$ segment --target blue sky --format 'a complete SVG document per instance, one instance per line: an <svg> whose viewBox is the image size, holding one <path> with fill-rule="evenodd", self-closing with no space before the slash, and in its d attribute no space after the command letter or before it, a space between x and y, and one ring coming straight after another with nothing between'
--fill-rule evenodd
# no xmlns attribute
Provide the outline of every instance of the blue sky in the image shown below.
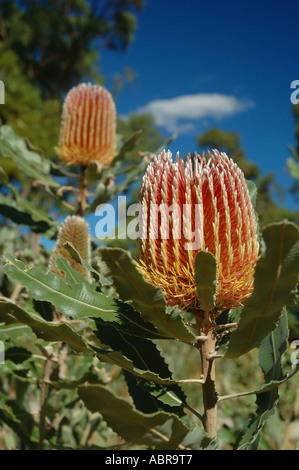
<svg viewBox="0 0 299 470"><path fill-rule="evenodd" d="M181 155L197 150L196 135L216 125L224 130L232 130L239 133L248 158L260 166L262 174L274 171L279 182L285 185L290 185L285 162L289 155L287 144L294 145L294 119L292 115L291 92L291 81L299 79L298 54L299 31L298 24L299 2L294 0L272 2L264 0L243 2L218 0L207 2L192 0L147 0L147 5L138 16L138 29L135 34L135 39L125 54L108 51L101 52L101 71L107 79L106 86L110 87L114 75L123 71L127 65L139 74L133 83L125 85L117 97L117 109L119 114L126 115L132 112L150 111L154 114L162 132L168 137L177 132L178 136L169 148L175 153L179 151ZM289 197L285 203L292 204Z"/></svg>

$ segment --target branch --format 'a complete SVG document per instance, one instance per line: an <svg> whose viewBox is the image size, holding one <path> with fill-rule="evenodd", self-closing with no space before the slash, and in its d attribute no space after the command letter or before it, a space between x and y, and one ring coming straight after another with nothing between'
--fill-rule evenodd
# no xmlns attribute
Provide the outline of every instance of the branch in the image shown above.
<svg viewBox="0 0 299 470"><path fill-rule="evenodd" d="M202 385L204 409L204 417L203 421L205 430L210 437L215 438L217 437L217 412L218 394L216 390L215 362L214 360L216 356L215 351L216 342L217 338L215 321L212 312L203 312L203 317L200 315L196 315L196 318L199 335L206 337L205 341L197 343L201 355L202 369Z"/></svg>
<svg viewBox="0 0 299 470"><path fill-rule="evenodd" d="M49 383L51 373L52 369L52 361L50 357L48 357L45 364L43 377L41 385L40 411L39 424L39 440L38 449L43 450L44 441L46 429L46 405L48 397Z"/></svg>
<svg viewBox="0 0 299 470"><path fill-rule="evenodd" d="M87 187L86 172L87 168L86 166L81 168L80 182L79 195L78 206L77 211L77 215L83 216L85 210L87 206Z"/></svg>

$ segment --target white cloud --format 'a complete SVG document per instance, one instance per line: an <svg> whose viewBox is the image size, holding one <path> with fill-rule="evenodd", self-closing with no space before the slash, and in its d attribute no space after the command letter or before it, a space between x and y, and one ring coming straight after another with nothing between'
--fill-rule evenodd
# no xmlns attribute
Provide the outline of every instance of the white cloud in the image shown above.
<svg viewBox="0 0 299 470"><path fill-rule="evenodd" d="M254 106L254 104L251 100L239 99L233 96L215 93L207 94L200 94L184 95L169 99L163 99L151 101L146 105L138 109L136 113L151 113L155 118L157 125L162 127L171 132L187 133L193 130L197 121L211 118L217 120L222 119L237 113L242 112Z"/></svg>

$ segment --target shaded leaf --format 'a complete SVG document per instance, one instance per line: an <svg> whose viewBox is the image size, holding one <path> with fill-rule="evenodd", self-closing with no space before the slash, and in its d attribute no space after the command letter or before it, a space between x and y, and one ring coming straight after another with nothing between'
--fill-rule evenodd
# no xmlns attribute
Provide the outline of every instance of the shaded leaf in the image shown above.
<svg viewBox="0 0 299 470"><path fill-rule="evenodd" d="M264 338L259 349L259 361L265 377L265 382L269 385L275 381L282 381L284 377L281 361L283 356L287 350L288 346L287 340L289 332L287 325L287 317L284 311L275 330L269 334L266 338ZM274 414L276 405L279 399L278 390L278 386L257 395L257 409L255 417L247 423L246 430L238 444L238 450L257 450L262 429L267 419Z"/></svg>
<svg viewBox="0 0 299 470"><path fill-rule="evenodd" d="M114 324L108 324L96 319L97 329L96 335L102 342L109 345L113 350L121 352L126 358L130 359L137 369L156 373L162 379L172 381L172 375L164 359L161 355L155 344L147 339L130 335L118 330ZM125 375L130 393L134 401L136 408L147 413L157 411L161 409L169 411L174 406L178 415L183 415L182 402L186 401L185 395L177 384L171 385L161 384L141 378L127 371Z"/></svg>
<svg viewBox="0 0 299 470"><path fill-rule="evenodd" d="M179 315L172 315L167 312L167 307L162 290L145 281L142 275L138 270L134 262L129 253L122 249L116 248L99 248L97 252L100 258L101 269L104 275L112 278L114 286L121 299L125 301L131 302L135 310L140 313L145 321L153 324L162 335L171 338L175 338L181 341L190 341L194 340L194 335L185 325L182 319Z"/></svg>
<svg viewBox="0 0 299 470"><path fill-rule="evenodd" d="M49 218L39 211L39 217L35 208L33 212L29 206L29 201L26 201L26 203L20 203L7 196L0 194L0 212L3 216L8 218L14 222L20 225L25 225L31 228L34 232L43 233L47 231L53 224Z"/></svg>
<svg viewBox="0 0 299 470"><path fill-rule="evenodd" d="M35 424L34 419L31 413L26 410L18 405L17 400L6 400L3 406L1 402L2 394L0 394L0 419L1 423L6 423L16 434L22 441L23 443L27 444L30 449L37 449L38 443L37 437L34 432L35 428Z"/></svg>
<svg viewBox="0 0 299 470"><path fill-rule="evenodd" d="M149 380L156 383L168 385L175 384L176 381L169 379L163 379L156 373L136 368L133 362L124 356L121 352L112 350L109 345L102 344L87 324L86 328L90 330L87 333L88 339L86 340L79 333L77 329L75 330L71 323L58 323L44 321L37 315L27 312L11 302L0 302L0 322L4 322L8 325L16 323L22 323L29 326L33 331L37 337L50 342L64 342L70 346L75 352L93 352L101 361L116 365L125 370L134 374L143 379Z"/></svg>
<svg viewBox="0 0 299 470"><path fill-rule="evenodd" d="M233 332L225 356L233 358L238 357L259 346L261 342L269 333L275 329L283 307L289 305L293 304L295 297L295 292L299 271L299 232L297 227L293 223L284 222L270 225L264 229L263 238L265 245L265 249L257 264L255 274L254 291L251 297L246 303L242 310L239 324L237 329Z"/></svg>
<svg viewBox="0 0 299 470"><path fill-rule="evenodd" d="M118 435L127 441L139 445L145 445L160 450L216 449L214 441L206 436L203 431L189 429L173 414L162 412L146 415L138 411L128 402L117 397L105 387L101 386L88 386L86 387L79 387L78 392L80 397L84 402L86 407L93 412L98 412L102 415L108 426L112 428Z"/></svg>
<svg viewBox="0 0 299 470"><path fill-rule="evenodd" d="M29 351L24 348L14 347L10 347L12 348L8 348L5 352L5 361L10 360L15 364L19 364L27 360L31 355Z"/></svg>

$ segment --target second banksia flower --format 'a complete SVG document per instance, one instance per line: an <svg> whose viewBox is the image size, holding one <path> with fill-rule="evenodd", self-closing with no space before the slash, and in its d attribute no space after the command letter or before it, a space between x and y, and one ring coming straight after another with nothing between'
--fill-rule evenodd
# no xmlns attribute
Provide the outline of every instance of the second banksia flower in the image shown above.
<svg viewBox="0 0 299 470"><path fill-rule="evenodd" d="M81 274L88 281L90 281L90 272L80 263L75 261L67 249L64 245L68 242L71 243L80 255L82 259L88 263L90 263L90 241L89 226L85 219L79 216L67 216L64 222L60 228L58 236L54 250L49 262L48 271L54 274L57 274L64 278L64 273L59 270L56 266L55 263L58 258L66 258L74 269Z"/></svg>
<svg viewBox="0 0 299 470"><path fill-rule="evenodd" d="M210 252L216 258L217 272L217 283L215 304L218 311L243 305L247 298L252 295L255 265L258 257L257 227L254 213L244 175L235 163L226 154L215 151L207 159L197 154L193 159L189 155L185 164L178 156L173 164L171 152L163 152L150 163L144 176L140 195L141 211L139 248L140 258L139 266L146 280L162 288L167 302L172 306L176 305L185 310L200 310L200 303L197 294L194 265L196 253L201 250Z"/></svg>
<svg viewBox="0 0 299 470"><path fill-rule="evenodd" d="M68 165L75 164L84 167L93 161L108 165L114 157L116 152L116 111L114 102L110 92L101 86L83 83L72 88L68 93L63 104L62 119L59 142L56 151L60 158Z"/></svg>

